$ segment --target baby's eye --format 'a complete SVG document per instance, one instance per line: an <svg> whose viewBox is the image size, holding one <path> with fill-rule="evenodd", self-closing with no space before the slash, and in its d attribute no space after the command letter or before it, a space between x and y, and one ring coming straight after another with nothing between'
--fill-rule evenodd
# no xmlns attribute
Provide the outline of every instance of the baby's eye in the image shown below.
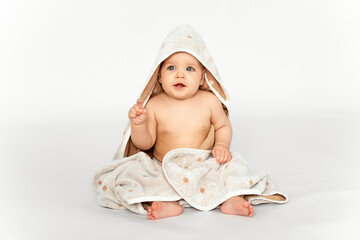
<svg viewBox="0 0 360 240"><path fill-rule="evenodd" d="M190 71L194 70L193 67L188 67L187 70Z"/></svg>
<svg viewBox="0 0 360 240"><path fill-rule="evenodd" d="M168 69L170 70L174 70L175 69L174 66L169 66Z"/></svg>

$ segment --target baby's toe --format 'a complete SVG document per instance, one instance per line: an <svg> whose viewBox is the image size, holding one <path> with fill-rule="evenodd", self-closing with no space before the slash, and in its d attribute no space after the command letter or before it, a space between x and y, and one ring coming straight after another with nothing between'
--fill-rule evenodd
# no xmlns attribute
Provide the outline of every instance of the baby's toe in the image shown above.
<svg viewBox="0 0 360 240"><path fill-rule="evenodd" d="M154 216L151 212L147 212L149 213L147 214L149 219L152 220L156 219L155 218Z"/></svg>
<svg viewBox="0 0 360 240"><path fill-rule="evenodd" d="M254 215L254 211L250 211L249 214L249 216L253 216Z"/></svg>
<svg viewBox="0 0 360 240"><path fill-rule="evenodd" d="M245 208L249 208L250 206L249 202L246 201L242 201L241 204L241 206Z"/></svg>
<svg viewBox="0 0 360 240"><path fill-rule="evenodd" d="M158 209L158 205L159 206L157 202L154 202L151 207L154 211L155 210Z"/></svg>
<svg viewBox="0 0 360 240"><path fill-rule="evenodd" d="M249 216L253 216L254 214L254 210L252 205L250 203L249 206Z"/></svg>

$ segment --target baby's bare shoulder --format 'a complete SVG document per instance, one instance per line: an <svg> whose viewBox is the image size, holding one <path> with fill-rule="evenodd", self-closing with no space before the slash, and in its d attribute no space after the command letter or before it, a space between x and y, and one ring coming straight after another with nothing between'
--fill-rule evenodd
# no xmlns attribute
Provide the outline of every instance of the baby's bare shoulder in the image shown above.
<svg viewBox="0 0 360 240"><path fill-rule="evenodd" d="M162 93L160 94L150 98L146 105L146 108L155 108L160 104L161 104L162 101L164 101L164 94Z"/></svg>
<svg viewBox="0 0 360 240"><path fill-rule="evenodd" d="M207 91L203 90L199 90L199 98L200 96L201 100L203 100L211 104L218 103L220 103L220 100L216 97L214 93Z"/></svg>

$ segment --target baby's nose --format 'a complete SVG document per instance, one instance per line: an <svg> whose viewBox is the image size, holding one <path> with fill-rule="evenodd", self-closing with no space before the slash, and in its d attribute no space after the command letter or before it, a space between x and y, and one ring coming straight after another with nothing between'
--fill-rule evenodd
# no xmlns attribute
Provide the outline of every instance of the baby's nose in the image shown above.
<svg viewBox="0 0 360 240"><path fill-rule="evenodd" d="M180 71L178 71L176 76L178 77L176 78L183 78L184 77L184 73Z"/></svg>

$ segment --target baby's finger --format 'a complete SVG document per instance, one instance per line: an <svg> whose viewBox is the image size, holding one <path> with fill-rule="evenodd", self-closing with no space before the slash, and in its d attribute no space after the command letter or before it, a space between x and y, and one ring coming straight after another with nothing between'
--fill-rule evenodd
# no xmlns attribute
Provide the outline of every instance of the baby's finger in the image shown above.
<svg viewBox="0 0 360 240"><path fill-rule="evenodd" d="M137 101L137 104L135 105L139 106L140 110L141 109L143 108L143 104L141 100L139 98Z"/></svg>
<svg viewBox="0 0 360 240"><path fill-rule="evenodd" d="M229 153L226 153L225 157L225 161L224 159L225 163L226 163L230 161L231 159L231 155L230 157Z"/></svg>
<svg viewBox="0 0 360 240"><path fill-rule="evenodd" d="M129 117L134 118L136 117L136 110L133 108L131 108L129 112Z"/></svg>
<svg viewBox="0 0 360 240"><path fill-rule="evenodd" d="M218 157L217 157L220 164L222 161L222 152L220 148L218 151Z"/></svg>
<svg viewBox="0 0 360 240"><path fill-rule="evenodd" d="M213 148L211 152L213 157L216 158L216 149Z"/></svg>
<svg viewBox="0 0 360 240"><path fill-rule="evenodd" d="M227 151L224 151L223 157L224 161L225 163L228 157L228 155Z"/></svg>
<svg viewBox="0 0 360 240"><path fill-rule="evenodd" d="M216 162L220 163L219 158L219 154L217 150L213 150L213 156L216 160Z"/></svg>
<svg viewBox="0 0 360 240"><path fill-rule="evenodd" d="M216 160L216 162L220 163L219 162L219 154L216 152L214 155L214 156Z"/></svg>
<svg viewBox="0 0 360 240"><path fill-rule="evenodd" d="M220 156L220 162L223 163L224 163L225 159L225 153L222 149L221 151Z"/></svg>
<svg viewBox="0 0 360 240"><path fill-rule="evenodd" d="M231 161L232 157L231 153L229 151L228 160L229 161Z"/></svg>
<svg viewBox="0 0 360 240"><path fill-rule="evenodd" d="M141 113L145 113L146 111L146 109L141 105L143 104L139 105L137 106L139 106L139 110Z"/></svg>
<svg viewBox="0 0 360 240"><path fill-rule="evenodd" d="M137 115L139 115L143 112L142 111L139 107L138 105L134 105L134 109L135 109Z"/></svg>
<svg viewBox="0 0 360 240"><path fill-rule="evenodd" d="M129 114L129 118L136 118L136 114L130 113Z"/></svg>

